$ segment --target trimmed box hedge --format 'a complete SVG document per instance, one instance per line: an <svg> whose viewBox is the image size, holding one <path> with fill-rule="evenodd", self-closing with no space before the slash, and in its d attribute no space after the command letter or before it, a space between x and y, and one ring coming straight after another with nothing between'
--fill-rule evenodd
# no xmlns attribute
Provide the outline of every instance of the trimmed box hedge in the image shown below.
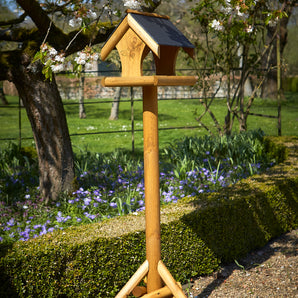
<svg viewBox="0 0 298 298"><path fill-rule="evenodd" d="M297 92L298 90L298 78L297 76L294 76L290 77L285 77L282 82L284 91Z"/></svg>
<svg viewBox="0 0 298 298"><path fill-rule="evenodd" d="M297 215L298 207L298 168L297 159L298 138L274 138L275 148L284 148L280 144L285 143L289 148L289 155L285 162L272 168L269 172L251 177L223 190L219 193L202 194L199 198L189 198L161 208L161 222L162 259L176 280L184 283L193 276L210 274L222 264L231 261L245 255L250 251L263 246L272 238L298 227ZM114 218L100 223L71 228L50 234L25 242L17 242L10 247L1 247L0 274L0 297L114 297L145 259L145 249L144 214Z"/></svg>

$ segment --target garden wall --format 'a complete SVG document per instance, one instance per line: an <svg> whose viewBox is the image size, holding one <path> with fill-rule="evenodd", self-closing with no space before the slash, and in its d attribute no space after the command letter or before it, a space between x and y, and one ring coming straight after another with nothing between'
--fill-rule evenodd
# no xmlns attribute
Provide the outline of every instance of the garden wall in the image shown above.
<svg viewBox="0 0 298 298"><path fill-rule="evenodd" d="M101 81L102 77L85 77L84 94L84 99L105 98L113 98L115 93L116 88L110 88L101 86ZM203 93L199 90L189 86L160 86L158 89L158 95L160 99L177 98L194 98L203 97ZM79 99L79 78L72 78L60 75L56 76L56 80L60 94L63 99ZM226 84L223 82L221 88L219 88L219 82L217 77L214 77L212 80L214 86L212 90L210 90L208 96L211 97L213 92L217 91L216 97L225 97L227 92ZM3 88L5 94L9 95L18 96L18 93L13 83L4 80ZM142 91L141 87L134 87L134 98L142 98ZM122 97L130 97L130 88L122 88Z"/></svg>
<svg viewBox="0 0 298 298"><path fill-rule="evenodd" d="M283 163L272 168L262 175L256 175L241 181L235 185L224 189L219 193L207 193L195 198L189 198L176 204L171 204L162 208L161 212L162 224L161 228L162 254L163 261L176 280L184 283L193 276L208 274L217 269L220 264L239 258L254 249L264 246L270 239L290 230L298 227L297 215L298 211L298 138L283 137L273 139L275 143L268 143L273 150L278 149L274 144L285 144L289 150L288 157ZM63 231L59 231L25 242L20 241L9 247L1 247L0 274L0 297L114 297L145 259L145 247L144 214L119 217L94 224L71 228Z"/></svg>
<svg viewBox="0 0 298 298"><path fill-rule="evenodd" d="M105 98L114 98L116 88L110 88L101 86L101 81L102 77L85 77L84 94L84 99ZM60 76L56 76L56 80L60 94L63 99L79 99L79 78L68 78ZM199 96L199 92L188 86L178 86L176 87L159 87L158 91L159 93L159 98L195 98ZM18 96L18 93L13 83L6 81L4 83L4 94L9 95ZM142 91L141 87L134 87L134 98L142 98ZM130 88L122 88L121 97L130 97Z"/></svg>

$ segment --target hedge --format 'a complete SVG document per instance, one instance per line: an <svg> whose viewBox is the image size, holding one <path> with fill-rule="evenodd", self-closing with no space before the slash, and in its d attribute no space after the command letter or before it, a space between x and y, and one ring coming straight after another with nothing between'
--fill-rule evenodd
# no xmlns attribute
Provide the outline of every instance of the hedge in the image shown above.
<svg viewBox="0 0 298 298"><path fill-rule="evenodd" d="M191 277L210 274L223 263L229 262L242 256L255 249L263 246L272 238L298 227L297 215L298 207L298 172L297 157L298 138L274 138L275 143L287 143L290 148L288 159L283 163L270 169L269 172L251 177L223 190L219 193L204 194L197 198L189 198L162 208L161 212L162 222L161 227L162 259L176 280L184 283ZM10 247L1 247L0 274L0 297L114 297L145 259L145 247L144 214L114 218L100 223L71 228L50 234L25 242L17 242Z"/></svg>
<svg viewBox="0 0 298 298"><path fill-rule="evenodd" d="M296 76L292 76L294 77L287 77L283 79L283 83L282 81L284 91L297 92L298 90L298 77Z"/></svg>

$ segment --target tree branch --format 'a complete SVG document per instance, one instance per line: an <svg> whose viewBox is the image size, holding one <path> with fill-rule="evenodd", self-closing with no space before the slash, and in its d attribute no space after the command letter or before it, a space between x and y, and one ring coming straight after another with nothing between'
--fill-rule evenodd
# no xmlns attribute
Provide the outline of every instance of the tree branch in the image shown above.
<svg viewBox="0 0 298 298"><path fill-rule="evenodd" d="M0 21L0 27L14 25L19 24L23 22L27 15L26 11L25 13L22 14L22 15L17 18L6 21Z"/></svg>
<svg viewBox="0 0 298 298"><path fill-rule="evenodd" d="M57 3L50 2L46 2L44 5L44 9L46 12L47 13L52 13L59 12L64 15L68 15L66 14L73 11L71 10L70 10L66 7L71 4L71 1L66 1L68 2L64 2L62 5L58 5Z"/></svg>
<svg viewBox="0 0 298 298"><path fill-rule="evenodd" d="M87 29L85 33L80 30L76 30L67 34L58 28L57 28L48 15L46 11L44 11L36 0L16 0L23 9L30 17L35 24L39 31L41 35L39 42L41 43L44 37L47 35L47 41L57 50L64 50L67 48L66 56L80 50L87 44L94 44L104 42L108 37L110 35L116 24L112 25L112 27L110 23L104 24L97 28L96 35L92 36L94 26L89 29ZM76 37L74 41L72 40Z"/></svg>
<svg viewBox="0 0 298 298"><path fill-rule="evenodd" d="M16 0L17 2L22 8L30 17L42 35L46 34L51 22L51 20L45 11L43 10L38 2L34 0Z"/></svg>
<svg viewBox="0 0 298 298"><path fill-rule="evenodd" d="M34 30L30 29L22 28L18 27L14 27L12 28L0 30L0 41L5 41L22 42L30 39L34 39L39 38L40 35L37 29Z"/></svg>

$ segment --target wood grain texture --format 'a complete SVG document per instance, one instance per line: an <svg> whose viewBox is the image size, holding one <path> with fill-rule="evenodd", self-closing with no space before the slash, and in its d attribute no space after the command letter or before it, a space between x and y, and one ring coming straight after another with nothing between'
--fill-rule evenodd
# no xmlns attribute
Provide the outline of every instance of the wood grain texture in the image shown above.
<svg viewBox="0 0 298 298"><path fill-rule="evenodd" d="M132 86L191 86L195 84L197 80L197 76L159 76L151 76L129 77L104 77L101 82L102 86L106 87L110 87L125 86L123 87Z"/></svg>

